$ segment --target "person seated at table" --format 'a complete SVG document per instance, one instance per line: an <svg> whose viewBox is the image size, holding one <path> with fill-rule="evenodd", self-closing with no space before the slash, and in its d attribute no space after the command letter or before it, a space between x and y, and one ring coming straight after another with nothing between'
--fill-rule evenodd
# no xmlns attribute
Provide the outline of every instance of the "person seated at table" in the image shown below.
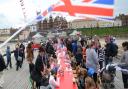
<svg viewBox="0 0 128 89"><path fill-rule="evenodd" d="M59 67L58 62L56 59L51 59L50 66L51 64L51 69L55 69L56 71L56 73Z"/></svg>
<svg viewBox="0 0 128 89"><path fill-rule="evenodd" d="M87 75L94 80L96 88L96 89L100 89L99 88L98 82L95 82L94 75L95 72L93 68L88 68L87 71ZM93 89L92 87L91 89ZM88 88L87 87L87 89L88 89ZM94 89L95 89L95 88L94 87Z"/></svg>
<svg viewBox="0 0 128 89"><path fill-rule="evenodd" d="M86 59L84 57L81 64L82 67L86 69Z"/></svg>
<svg viewBox="0 0 128 89"><path fill-rule="evenodd" d="M79 71L77 78L77 81L78 89L85 89L85 79L87 76L87 70L83 68L80 68Z"/></svg>
<svg viewBox="0 0 128 89"><path fill-rule="evenodd" d="M57 78L57 74L56 70L52 69L51 72L51 74L49 80L49 84L51 89L56 89L56 87L59 87L60 83L59 78Z"/></svg>
<svg viewBox="0 0 128 89"><path fill-rule="evenodd" d="M71 64L71 59L67 52L66 53L65 58L65 62Z"/></svg>
<svg viewBox="0 0 128 89"><path fill-rule="evenodd" d="M81 66L79 65L77 66L76 67L76 73L77 75L81 72L80 71Z"/></svg>
<svg viewBox="0 0 128 89"><path fill-rule="evenodd" d="M77 66L76 67L76 63L77 65L76 60L73 54L71 54L71 65L73 70L75 70Z"/></svg>
<svg viewBox="0 0 128 89"><path fill-rule="evenodd" d="M72 57L70 56L74 55L69 51L67 51L68 54L70 58Z"/></svg>
<svg viewBox="0 0 128 89"><path fill-rule="evenodd" d="M85 88L82 89L97 89L94 81L92 78L93 77L89 77L89 76L85 78Z"/></svg>
<svg viewBox="0 0 128 89"><path fill-rule="evenodd" d="M78 49L75 55L76 60L77 64L77 65L81 65L82 64L83 56L81 50Z"/></svg>
<svg viewBox="0 0 128 89"><path fill-rule="evenodd" d="M39 89L51 89L50 85L49 86L50 72L51 70L49 65L47 67L44 72L45 72L44 76L42 78L44 78L45 80L42 80L41 84ZM47 86L45 85L47 83ZM45 78L44 77L45 77Z"/></svg>

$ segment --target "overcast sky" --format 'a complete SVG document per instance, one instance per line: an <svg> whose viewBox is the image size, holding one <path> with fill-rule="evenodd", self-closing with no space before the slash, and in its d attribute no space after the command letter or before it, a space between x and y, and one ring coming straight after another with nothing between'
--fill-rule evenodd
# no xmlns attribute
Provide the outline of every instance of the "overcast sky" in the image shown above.
<svg viewBox="0 0 128 89"><path fill-rule="evenodd" d="M0 0L0 28L4 28L8 27L6 28L13 27L18 27L22 26L24 22L24 18L22 9L20 5L20 0ZM42 12L44 10L52 4L58 1L56 0L24 0L24 4L26 9L25 12L26 12L27 20L33 19L36 15L36 11L39 11L39 8ZM116 16L120 13L128 14L128 0L115 0L114 15L115 16Z"/></svg>

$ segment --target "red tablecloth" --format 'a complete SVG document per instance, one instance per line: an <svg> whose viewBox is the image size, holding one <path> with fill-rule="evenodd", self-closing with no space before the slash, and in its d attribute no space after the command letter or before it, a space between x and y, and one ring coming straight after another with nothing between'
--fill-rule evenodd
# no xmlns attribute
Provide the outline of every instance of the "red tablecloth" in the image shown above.
<svg viewBox="0 0 128 89"><path fill-rule="evenodd" d="M32 47L33 49L37 49L42 45L38 44L33 44Z"/></svg>
<svg viewBox="0 0 128 89"><path fill-rule="evenodd" d="M64 74L64 76L60 76L60 86L56 89L77 89L77 85L73 83L73 72L72 71L68 71L64 70ZM66 68L66 65L63 58L60 62L60 65L63 66L64 69Z"/></svg>
<svg viewBox="0 0 128 89"><path fill-rule="evenodd" d="M72 73L64 72L64 76L61 76L60 79L60 86L56 89L77 89L77 85L75 84L73 84L72 75Z"/></svg>

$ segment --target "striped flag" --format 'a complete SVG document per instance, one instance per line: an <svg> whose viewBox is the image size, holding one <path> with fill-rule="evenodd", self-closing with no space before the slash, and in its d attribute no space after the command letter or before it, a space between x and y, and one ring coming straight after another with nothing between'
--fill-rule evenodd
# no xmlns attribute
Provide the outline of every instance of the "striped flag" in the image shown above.
<svg viewBox="0 0 128 89"><path fill-rule="evenodd" d="M80 17L81 16L85 16L95 18L99 18L108 19L106 18L112 19L114 15L114 1L116 0L60 0L61 4L57 5L56 6L53 10L53 11L58 12L68 13L70 16Z"/></svg>

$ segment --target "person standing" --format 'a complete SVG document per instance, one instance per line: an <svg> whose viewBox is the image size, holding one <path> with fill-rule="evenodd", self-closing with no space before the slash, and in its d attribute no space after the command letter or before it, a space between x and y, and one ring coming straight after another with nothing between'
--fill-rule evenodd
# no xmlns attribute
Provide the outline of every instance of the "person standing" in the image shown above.
<svg viewBox="0 0 128 89"><path fill-rule="evenodd" d="M12 68L11 55L10 46L7 46L6 52L7 62L7 68L9 64L10 68Z"/></svg>
<svg viewBox="0 0 128 89"><path fill-rule="evenodd" d="M6 67L3 56L2 56L0 52L0 88L4 87L3 86L4 81L3 78L3 70L7 68Z"/></svg>
<svg viewBox="0 0 128 89"><path fill-rule="evenodd" d="M82 64L83 57L82 53L80 49L78 49L75 55L76 63L77 61L77 66Z"/></svg>
<svg viewBox="0 0 128 89"><path fill-rule="evenodd" d="M121 67L122 65L122 69L124 69L128 70L128 42L123 42L122 45L124 52L121 58L121 65L122 63ZM128 72L124 71L122 71L122 80L123 78L124 89L128 89Z"/></svg>
<svg viewBox="0 0 128 89"><path fill-rule="evenodd" d="M99 64L101 70L102 69L104 65L105 56L105 52L103 46L102 48L100 44L98 51Z"/></svg>
<svg viewBox="0 0 128 89"><path fill-rule="evenodd" d="M17 44L16 47L14 51L14 55L16 62L16 70L17 72L20 66L21 68L21 60L18 60L19 54L19 46Z"/></svg>
<svg viewBox="0 0 128 89"><path fill-rule="evenodd" d="M29 65L29 72L31 73L32 72L32 68L34 55L33 54L32 43L29 43L26 49L26 53L27 53L26 57Z"/></svg>
<svg viewBox="0 0 128 89"><path fill-rule="evenodd" d="M95 83L97 83L97 76L98 68L98 64L99 58L98 60L98 55L95 49L95 43L93 42L92 41L89 48L87 48L86 53L86 68L89 69L90 68L94 69L93 80L94 78Z"/></svg>
<svg viewBox="0 0 128 89"><path fill-rule="evenodd" d="M34 66L35 69L34 70L37 76L35 82L36 80L36 83L37 89L41 89L39 88L41 87L45 87L46 88L41 88L42 89L48 89L46 87L48 87L49 83L48 77L46 72L47 66L45 65L43 55L44 57L45 52L44 48L40 47L39 49L39 53L36 59L35 64L35 68ZM34 76L35 76L35 75L34 74Z"/></svg>
<svg viewBox="0 0 128 89"><path fill-rule="evenodd" d="M109 64L113 62L113 57L117 56L118 50L118 46L113 43L111 37L106 37L105 40L106 43L105 48L105 67L108 63Z"/></svg>
<svg viewBox="0 0 128 89"><path fill-rule="evenodd" d="M52 46L51 42L48 42L46 46L46 53L47 51L48 55L53 56L55 56L55 51L53 45Z"/></svg>
<svg viewBox="0 0 128 89"><path fill-rule="evenodd" d="M24 53L25 49L25 45L24 47L23 43L21 43L19 49L20 47L21 58L22 56L21 66L22 68L23 61L25 57L25 51Z"/></svg>
<svg viewBox="0 0 128 89"><path fill-rule="evenodd" d="M68 39L66 43L67 50L71 52L72 52L72 43L70 39Z"/></svg>
<svg viewBox="0 0 128 89"><path fill-rule="evenodd" d="M75 39L72 43L72 53L75 55L77 51L77 41Z"/></svg>

